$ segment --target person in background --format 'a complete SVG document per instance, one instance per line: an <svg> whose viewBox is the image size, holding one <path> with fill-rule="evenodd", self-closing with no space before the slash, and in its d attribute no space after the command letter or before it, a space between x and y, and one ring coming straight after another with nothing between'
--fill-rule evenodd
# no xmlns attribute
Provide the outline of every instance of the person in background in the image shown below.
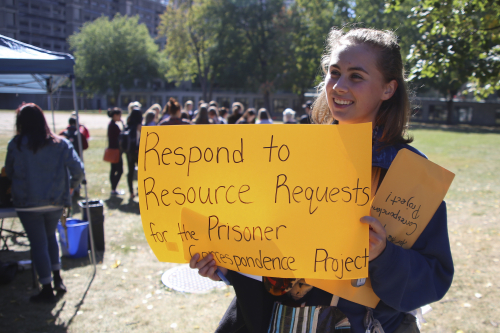
<svg viewBox="0 0 500 333"><path fill-rule="evenodd" d="M273 124L273 122L268 113L266 108L262 108L260 109L259 109L257 118L256 123L257 124Z"/></svg>
<svg viewBox="0 0 500 333"><path fill-rule="evenodd" d="M80 132L84 135L87 140L89 140L90 136L90 134L88 128L84 126L84 125L80 123L79 126ZM73 111L71 117L75 118L76 120L76 111Z"/></svg>
<svg viewBox="0 0 500 333"><path fill-rule="evenodd" d="M71 193L80 183L84 176L83 164L71 143L67 140L57 136L50 131L43 113L40 107L33 103L27 103L18 108L16 112L16 134L8 145L5 163L6 174L12 181L12 199L19 218L29 239L34 267L38 275L39 281L43 286L40 293L30 297L30 301L40 303L51 303L56 301L54 290L62 293L67 291L60 274L61 266L59 254L59 248L55 232L59 219L62 215L64 207L71 207Z"/></svg>
<svg viewBox="0 0 500 333"><path fill-rule="evenodd" d="M199 100L198 104L198 108L193 112L192 117L193 122L194 124L194 119L196 118L200 108L202 104L205 104L205 101L203 100Z"/></svg>
<svg viewBox="0 0 500 333"><path fill-rule="evenodd" d="M236 123L241 117L244 109L243 105L239 102L235 102L232 106L232 113L228 118L228 124L236 124Z"/></svg>
<svg viewBox="0 0 500 333"><path fill-rule="evenodd" d="M190 118L187 112L183 111L181 111L181 119L182 119L188 122L189 123L191 123Z"/></svg>
<svg viewBox="0 0 500 333"><path fill-rule="evenodd" d="M224 124L224 119L218 115L218 109L214 106L210 106L208 109L208 114L209 118L213 124Z"/></svg>
<svg viewBox="0 0 500 333"><path fill-rule="evenodd" d="M168 112L169 117L161 121L158 125L190 125L191 123L187 120L181 118L182 110L181 112L181 107L177 100L171 97L167 103L164 108L164 114L168 114L165 112Z"/></svg>
<svg viewBox="0 0 500 333"><path fill-rule="evenodd" d="M212 120L209 117L208 111L207 108L207 104L201 104L199 108L198 113L196 117L193 122L195 124L213 124Z"/></svg>
<svg viewBox="0 0 500 333"><path fill-rule="evenodd" d="M115 149L120 149L119 144L119 138L121 130L117 123L121 123L123 128L123 123L121 119L122 111L120 108L116 107L108 110L108 115L111 119L108 125L107 135L108 139L108 148ZM110 177L111 191L111 195L122 195L125 193L122 191L117 191L117 187L120 179L123 173L123 164L122 155L120 151L120 158L118 163L111 163Z"/></svg>
<svg viewBox="0 0 500 333"><path fill-rule="evenodd" d="M162 110L161 106L159 104L155 103L145 112L152 112L150 111L154 112L155 116L154 120L155 122L155 124L159 122L160 117L160 113Z"/></svg>
<svg viewBox="0 0 500 333"><path fill-rule="evenodd" d="M138 162L138 155L140 135L142 126L143 117L140 108L134 107L131 112L127 118L127 129L129 134L128 138L129 146L127 151L125 151L127 158L128 168L128 172L127 179L129 190L130 195L130 199L134 199L135 195L133 188L133 181L135 173L135 168Z"/></svg>
<svg viewBox="0 0 500 333"><path fill-rule="evenodd" d="M306 101L306 103L302 106L304 110L305 114L303 115L302 116L299 121L300 124L311 124L311 113L312 101Z"/></svg>
<svg viewBox="0 0 500 333"><path fill-rule="evenodd" d="M59 133L60 136L64 136L66 139L72 143L79 157L82 157L83 151L80 151L80 147L78 139L78 135L76 127L76 119L72 117L68 119L69 124L67 128ZM81 142L82 146L82 150L86 150L89 147L87 139L83 133L80 133Z"/></svg>
<svg viewBox="0 0 500 333"><path fill-rule="evenodd" d="M129 115L131 113L133 109L137 109L141 110L142 104L137 101L135 101L130 103L129 103L128 107L128 111Z"/></svg>
<svg viewBox="0 0 500 333"><path fill-rule="evenodd" d="M283 123L286 124L297 124L297 122L295 119L295 111L289 108L288 108L284 110L283 115Z"/></svg>
<svg viewBox="0 0 500 333"><path fill-rule="evenodd" d="M193 117L193 102L190 100L188 100L184 105L184 111L188 114L189 118L188 120L191 120Z"/></svg>
<svg viewBox="0 0 500 333"><path fill-rule="evenodd" d="M155 122L156 115L154 111L148 111L147 113L146 111L144 125L147 126L155 126L156 124L156 120Z"/></svg>
<svg viewBox="0 0 500 333"><path fill-rule="evenodd" d="M249 107L236 123L237 124L254 124L256 116L255 109Z"/></svg>
<svg viewBox="0 0 500 333"><path fill-rule="evenodd" d="M219 111L219 116L221 119L222 123L227 124L228 124L228 118L229 114L228 111L225 107L221 107Z"/></svg>

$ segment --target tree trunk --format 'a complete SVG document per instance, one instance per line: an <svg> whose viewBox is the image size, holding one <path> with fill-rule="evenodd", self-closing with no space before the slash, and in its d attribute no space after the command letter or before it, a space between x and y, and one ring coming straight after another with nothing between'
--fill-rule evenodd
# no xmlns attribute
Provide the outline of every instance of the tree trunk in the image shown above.
<svg viewBox="0 0 500 333"><path fill-rule="evenodd" d="M446 123L450 125L453 124L453 97L457 94L458 90L459 89L451 89L449 90L448 91L448 100L446 104L447 106L447 116Z"/></svg>
<svg viewBox="0 0 500 333"><path fill-rule="evenodd" d="M119 98L120 96L120 88L116 89L114 89L113 92L113 96L115 100L115 102L113 106L117 106L117 108L120 104Z"/></svg>
<svg viewBox="0 0 500 333"><path fill-rule="evenodd" d="M447 118L446 123L450 125L453 124L453 97L450 97L447 102L446 104L447 106Z"/></svg>
<svg viewBox="0 0 500 333"><path fill-rule="evenodd" d="M268 89L267 88L264 92L263 97L264 106L268 111L271 116L274 114L274 110L271 110L270 93Z"/></svg>

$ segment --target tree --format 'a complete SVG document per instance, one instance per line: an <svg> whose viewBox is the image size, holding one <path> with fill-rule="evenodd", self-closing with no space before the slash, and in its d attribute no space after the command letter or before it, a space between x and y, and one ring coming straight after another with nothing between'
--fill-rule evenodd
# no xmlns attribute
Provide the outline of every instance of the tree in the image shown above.
<svg viewBox="0 0 500 333"><path fill-rule="evenodd" d="M69 44L75 55L75 74L81 85L89 92L104 94L111 88L115 101L119 100L121 88L131 88L134 84L134 79L146 80L155 76L157 72L158 62L158 47L150 36L147 27L143 24L138 24L139 16L129 17L116 14L114 18L110 21L108 17L102 16L94 21L85 23L79 32L75 33L69 37Z"/></svg>
<svg viewBox="0 0 500 333"><path fill-rule="evenodd" d="M350 8L348 4L341 1L305 0L296 0L290 8L289 12L292 27L290 33L291 40L287 50L289 56L283 74L282 87L290 90L301 98L300 103L304 103L304 93L308 90L317 85L323 78L320 63L321 56L324 50L325 40L331 28L335 26L342 27L350 21L349 12Z"/></svg>
<svg viewBox="0 0 500 333"><path fill-rule="evenodd" d="M446 95L448 99L448 109L447 122L452 123L453 97L465 83L471 82L469 91L479 98L487 96L500 88L500 3L495 0L472 0L467 2L460 0L451 0L444 2L433 0L422 0L417 7L413 8L411 18L419 29L421 37L411 48L409 58L413 65L411 72L410 79L415 80L424 80ZM397 9L404 1L393 0L392 7Z"/></svg>
<svg viewBox="0 0 500 333"><path fill-rule="evenodd" d="M183 81L194 81L198 79L202 89L203 99L207 100L211 99L213 85L217 70L217 65L211 54L217 46L217 41L220 28L220 21L217 17L212 15L214 8L220 5L220 1L200 0L190 1L170 1L161 17L161 22L159 28L159 33L167 38L166 48L162 53L162 70L166 78L179 84Z"/></svg>

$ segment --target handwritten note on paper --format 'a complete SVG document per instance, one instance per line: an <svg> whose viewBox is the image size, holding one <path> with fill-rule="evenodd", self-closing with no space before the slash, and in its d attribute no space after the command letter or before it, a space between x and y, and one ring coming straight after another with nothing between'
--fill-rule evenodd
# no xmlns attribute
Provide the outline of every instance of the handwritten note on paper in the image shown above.
<svg viewBox="0 0 500 333"><path fill-rule="evenodd" d="M174 126L144 127L141 133L138 180L141 217L145 234L151 248L161 262L188 262L193 254L200 253L203 257L212 252L218 265L243 273L280 277L307 277L325 279L350 279L366 277L368 262L368 227L358 222L361 216L369 214L371 186L371 124L337 126L321 125L298 127L280 125Z"/></svg>
<svg viewBox="0 0 500 333"><path fill-rule="evenodd" d="M388 236L388 240L406 249L411 248L429 222L443 200L454 178L453 173L407 149L402 149L398 153L379 188L371 206L371 216L376 217L385 227Z"/></svg>
<svg viewBox="0 0 500 333"><path fill-rule="evenodd" d="M407 149L402 149L398 153L379 188L371 206L371 215L377 218L385 227L387 234L388 240L406 249L411 248L432 218L445 196L454 178L454 174L447 170ZM307 283L354 302L374 308L379 301L371 286L369 279L367 279L367 284L358 288L353 287L346 281L308 280Z"/></svg>

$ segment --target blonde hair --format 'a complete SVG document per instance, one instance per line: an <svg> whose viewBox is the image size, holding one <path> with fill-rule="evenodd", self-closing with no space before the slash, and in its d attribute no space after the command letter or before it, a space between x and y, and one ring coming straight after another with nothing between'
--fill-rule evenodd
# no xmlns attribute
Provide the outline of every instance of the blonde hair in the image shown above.
<svg viewBox="0 0 500 333"><path fill-rule="evenodd" d="M410 143L414 139L407 137L407 131L411 113L411 108L400 49L396 36L393 32L371 29L359 28L353 29L346 33L343 29L332 28L327 39L325 53L322 58L321 65L325 78L329 67L332 53L342 40L346 40L356 44L364 44L370 46L374 51L377 56L377 67L387 83L393 80L397 81L397 88L394 94L390 99L383 101L376 115L375 122L375 126L384 126L381 139L385 144L406 143ZM315 123L322 124L329 124L335 121L328 106L325 87L325 79L318 87L319 95L312 105L312 118Z"/></svg>

